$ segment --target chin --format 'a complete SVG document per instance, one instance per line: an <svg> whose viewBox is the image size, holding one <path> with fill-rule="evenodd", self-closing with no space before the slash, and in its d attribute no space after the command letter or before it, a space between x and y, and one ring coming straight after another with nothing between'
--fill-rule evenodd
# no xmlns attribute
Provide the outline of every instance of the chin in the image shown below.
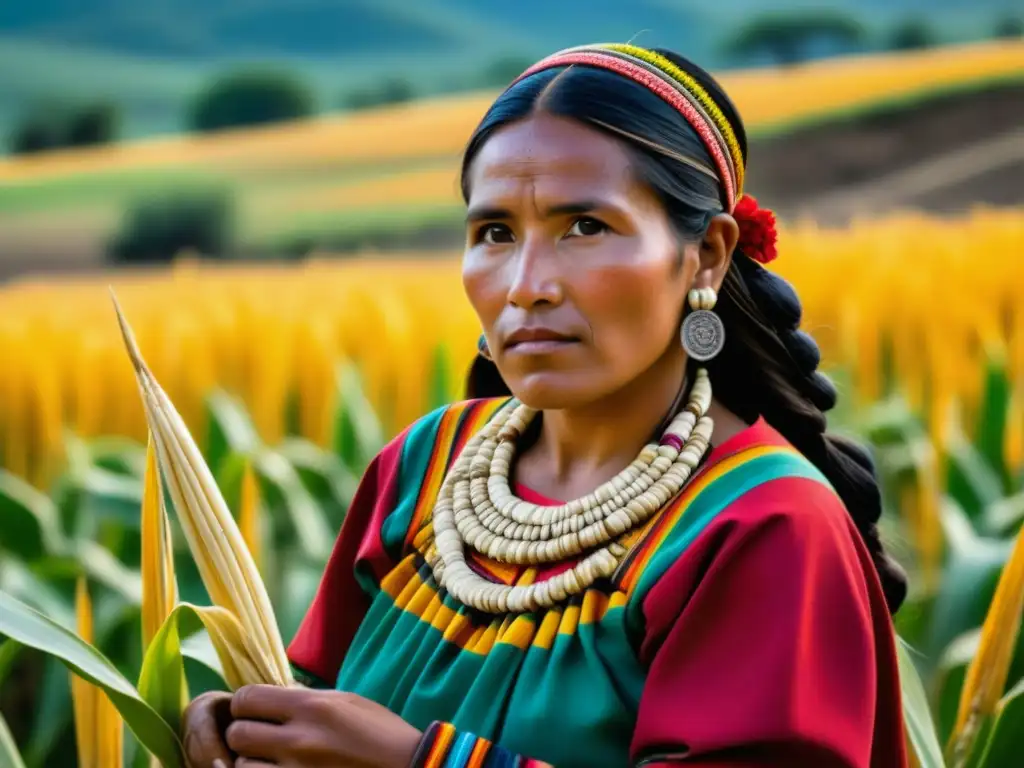
<svg viewBox="0 0 1024 768"><path fill-rule="evenodd" d="M600 400L603 394L594 385L593 378L568 375L563 372L535 372L508 382L509 387L515 397L527 406L536 410L558 410L578 407Z"/></svg>

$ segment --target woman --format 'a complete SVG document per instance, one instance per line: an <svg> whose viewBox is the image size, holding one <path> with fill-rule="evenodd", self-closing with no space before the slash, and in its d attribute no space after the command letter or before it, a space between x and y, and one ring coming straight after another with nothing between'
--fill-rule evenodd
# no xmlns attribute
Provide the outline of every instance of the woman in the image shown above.
<svg viewBox="0 0 1024 768"><path fill-rule="evenodd" d="M792 289L761 266L775 255L772 216L742 194L747 141L736 109L709 75L677 54L604 44L562 51L530 68L498 98L467 145L461 180L468 208L463 284L485 331L469 385L474 400L445 408L415 423L383 450L364 476L314 602L288 653L312 690L256 687L199 697L186 714L186 744L193 766L234 765L333 766L794 766L887 768L905 765L892 615L905 595L905 579L879 542L880 493L865 452L826 433L824 412L835 404L836 391L817 369L819 349L799 328L800 306Z"/></svg>

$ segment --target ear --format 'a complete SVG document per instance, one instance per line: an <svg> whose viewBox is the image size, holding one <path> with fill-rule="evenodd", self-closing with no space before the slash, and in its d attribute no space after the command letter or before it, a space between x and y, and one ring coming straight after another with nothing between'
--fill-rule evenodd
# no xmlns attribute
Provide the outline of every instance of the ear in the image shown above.
<svg viewBox="0 0 1024 768"><path fill-rule="evenodd" d="M718 293L731 263L733 254L739 237L739 228L734 218L728 214L722 213L713 217L700 245L698 270L694 278L693 288L712 288Z"/></svg>

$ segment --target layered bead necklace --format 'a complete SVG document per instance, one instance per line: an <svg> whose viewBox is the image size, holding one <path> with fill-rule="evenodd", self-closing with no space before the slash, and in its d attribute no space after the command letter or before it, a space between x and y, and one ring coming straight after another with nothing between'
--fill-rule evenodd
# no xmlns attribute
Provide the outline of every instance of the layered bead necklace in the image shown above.
<svg viewBox="0 0 1024 768"><path fill-rule="evenodd" d="M710 446L713 423L707 412L711 402L711 384L705 368L698 371L686 405L673 419L657 443L647 444L630 466L586 496L557 506L536 505L516 497L510 489L509 475L518 442L538 412L513 399L464 447L444 480L433 511L434 547L428 558L436 579L455 599L472 608L492 614L532 612L552 606L587 589L600 578L612 576L628 552L619 539L654 517L684 486ZM519 586L492 583L474 572L465 560L467 547L501 563L530 566L553 563L586 553L572 568L541 582Z"/></svg>

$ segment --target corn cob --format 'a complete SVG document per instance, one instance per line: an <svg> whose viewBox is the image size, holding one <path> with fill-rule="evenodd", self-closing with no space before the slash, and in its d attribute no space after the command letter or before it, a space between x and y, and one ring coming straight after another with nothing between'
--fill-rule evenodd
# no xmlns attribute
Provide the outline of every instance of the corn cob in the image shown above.
<svg viewBox="0 0 1024 768"><path fill-rule="evenodd" d="M190 549L205 587L214 605L224 609L240 626L238 633L226 618L215 625L219 631L210 632L219 657L235 659L237 666L228 682L234 687L239 683L263 683L283 686L293 684L290 668L271 603L243 537L210 471L182 419L143 360L132 331L114 296L114 304L124 342L135 371L147 420L161 468Z"/></svg>

